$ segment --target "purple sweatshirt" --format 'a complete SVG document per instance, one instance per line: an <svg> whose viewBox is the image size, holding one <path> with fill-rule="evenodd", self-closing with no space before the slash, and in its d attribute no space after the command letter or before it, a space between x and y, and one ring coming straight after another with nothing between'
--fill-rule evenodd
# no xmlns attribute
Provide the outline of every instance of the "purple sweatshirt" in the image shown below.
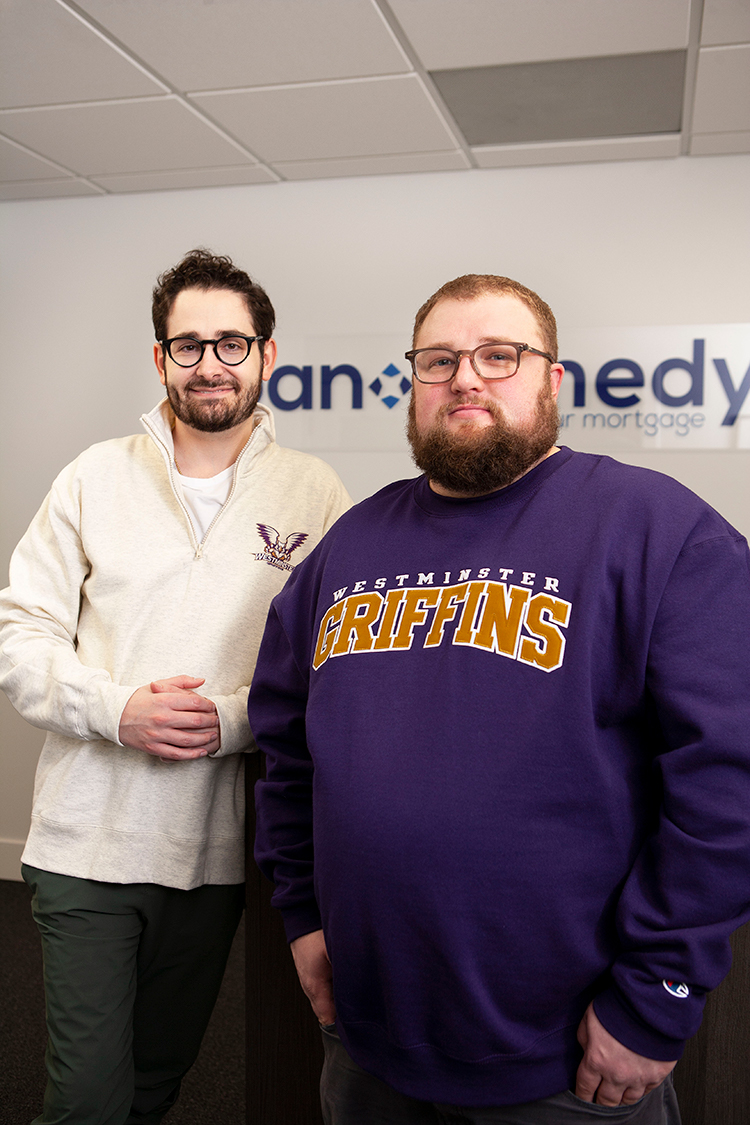
<svg viewBox="0 0 750 1125"><path fill-rule="evenodd" d="M663 475L562 448L513 485L487 497L458 501L433 494L424 478L392 484L342 517L273 601L249 700L250 725L267 759L267 778L258 784L257 862L277 886L273 902L282 910L289 940L323 926L332 964L339 1035L355 1062L414 1098L468 1105L500 1105L535 1100L573 1086L579 1060L576 1027L591 998L603 1025L628 1048L653 1059L674 1060L699 1025L705 996L729 970L729 934L750 915L750 575L747 542L701 499Z"/></svg>

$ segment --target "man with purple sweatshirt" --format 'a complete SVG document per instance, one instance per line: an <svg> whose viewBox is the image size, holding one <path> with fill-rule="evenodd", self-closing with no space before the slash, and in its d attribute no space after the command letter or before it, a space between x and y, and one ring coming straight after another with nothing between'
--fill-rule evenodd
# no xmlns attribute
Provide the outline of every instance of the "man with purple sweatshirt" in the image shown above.
<svg viewBox="0 0 750 1125"><path fill-rule="evenodd" d="M630 1125L673 1125L680 1120L669 1073L700 1022L705 996L729 970L729 933L750 916L750 562L745 540L701 499L663 475L555 446L561 376L552 311L536 294L505 277L469 275L444 285L416 314L408 437L422 476L389 486L342 517L273 601L249 702L250 723L269 767L258 789L257 861L272 880L303 987L322 1025L326 1054L321 1096L327 1125L441 1123L565 1125L607 1116Z"/></svg>

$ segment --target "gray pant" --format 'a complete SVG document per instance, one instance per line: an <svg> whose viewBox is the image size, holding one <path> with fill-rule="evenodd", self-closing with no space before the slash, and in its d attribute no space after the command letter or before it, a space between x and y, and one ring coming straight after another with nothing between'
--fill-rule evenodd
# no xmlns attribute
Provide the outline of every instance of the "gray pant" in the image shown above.
<svg viewBox="0 0 750 1125"><path fill-rule="evenodd" d="M244 885L204 886L188 891L151 884L114 884L74 878L24 866L21 873L33 892L32 911L42 938L48 1035L47 1060L48 1079L43 1113L32 1125L156 1125L177 1098L181 1079L194 1061L214 1005L244 901Z"/></svg>
<svg viewBox="0 0 750 1125"><path fill-rule="evenodd" d="M567 1091L534 1102L500 1107L470 1107L420 1101L401 1094L360 1068L347 1054L334 1029L323 1030L325 1059L321 1080L321 1100L325 1125L576 1125L611 1120L621 1125L680 1125L680 1115L670 1075L661 1085L632 1106L607 1107L582 1101Z"/></svg>

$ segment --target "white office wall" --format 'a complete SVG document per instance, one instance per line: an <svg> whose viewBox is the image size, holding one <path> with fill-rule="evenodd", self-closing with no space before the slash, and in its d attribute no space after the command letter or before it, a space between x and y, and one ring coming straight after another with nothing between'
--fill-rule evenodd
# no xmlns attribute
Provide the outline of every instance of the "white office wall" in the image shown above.
<svg viewBox="0 0 750 1125"><path fill-rule="evenodd" d="M414 311L444 281L464 272L495 272L515 277L540 292L557 313L563 352L567 330L583 327L729 323L750 321L749 234L750 156L721 157L380 177L0 205L2 264L0 314L2 441L0 448L0 583L5 581L7 558L58 470L87 444L138 429L138 415L155 404L161 392L151 358L150 291L156 275L197 244L230 254L266 286L278 311L281 362L285 337L382 333L400 337L407 347ZM0 699L0 877L17 878L18 856L28 823L34 765L42 739ZM644 452L627 458L673 474L717 507L746 534L750 531L750 451ZM338 468L356 499L391 479L413 473L406 450L379 454L350 448L323 453ZM279 435L300 425L299 414L279 416Z"/></svg>

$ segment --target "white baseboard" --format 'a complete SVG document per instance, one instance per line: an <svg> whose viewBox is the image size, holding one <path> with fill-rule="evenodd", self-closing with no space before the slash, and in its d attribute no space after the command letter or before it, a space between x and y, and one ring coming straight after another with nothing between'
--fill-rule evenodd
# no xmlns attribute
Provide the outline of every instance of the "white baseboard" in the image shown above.
<svg viewBox="0 0 750 1125"><path fill-rule="evenodd" d="M0 879L22 881L21 870L21 855L25 844L24 840L0 838Z"/></svg>

